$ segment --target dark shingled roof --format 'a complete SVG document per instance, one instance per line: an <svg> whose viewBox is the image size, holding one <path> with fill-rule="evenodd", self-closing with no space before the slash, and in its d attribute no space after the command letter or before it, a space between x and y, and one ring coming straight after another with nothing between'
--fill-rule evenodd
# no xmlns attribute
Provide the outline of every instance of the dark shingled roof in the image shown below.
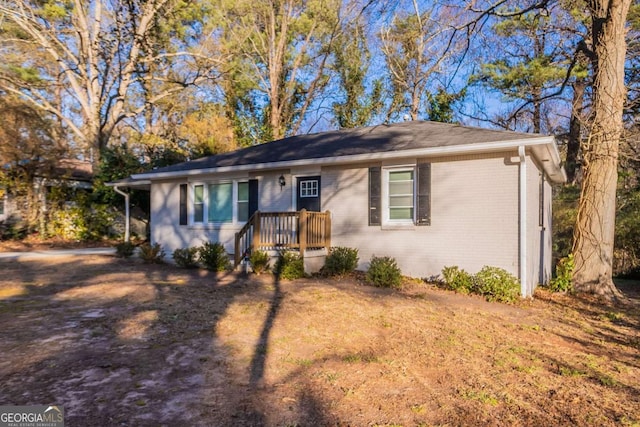
<svg viewBox="0 0 640 427"><path fill-rule="evenodd" d="M476 128L452 124L424 121L412 121L354 129L348 129L312 134L294 136L226 153L206 157L152 170L150 174L255 164L346 156L380 152L384 152L505 141L529 138L538 138L543 135Z"/></svg>

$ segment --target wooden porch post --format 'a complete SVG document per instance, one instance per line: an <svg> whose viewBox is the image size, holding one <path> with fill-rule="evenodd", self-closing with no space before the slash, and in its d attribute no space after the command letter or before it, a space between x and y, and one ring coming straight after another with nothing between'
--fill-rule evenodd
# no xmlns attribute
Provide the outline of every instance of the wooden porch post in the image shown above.
<svg viewBox="0 0 640 427"><path fill-rule="evenodd" d="M238 231L236 234L235 232L234 253L234 266L238 266L240 264L241 260L241 255L240 234Z"/></svg>
<svg viewBox="0 0 640 427"><path fill-rule="evenodd" d="M299 245L300 255L303 256L307 245L307 212L304 208L300 211L299 218L298 230L299 240Z"/></svg>
<svg viewBox="0 0 640 427"><path fill-rule="evenodd" d="M251 250L257 250L260 248L261 240L260 242L261 226L261 215L260 211L256 211L253 217L254 218L253 229L252 241Z"/></svg>
<svg viewBox="0 0 640 427"><path fill-rule="evenodd" d="M325 231L324 229L325 240L324 244L326 249L330 251L331 245L331 232L332 228L331 219L331 214L329 210L328 209L325 213L325 216L326 214L324 225L325 223Z"/></svg>

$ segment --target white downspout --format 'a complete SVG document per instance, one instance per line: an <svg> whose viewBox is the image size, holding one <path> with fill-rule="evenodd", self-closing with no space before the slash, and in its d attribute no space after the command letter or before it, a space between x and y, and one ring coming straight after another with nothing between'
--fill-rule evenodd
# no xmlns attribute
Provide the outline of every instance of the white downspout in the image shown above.
<svg viewBox="0 0 640 427"><path fill-rule="evenodd" d="M519 268L519 273L521 285L521 296L526 297L530 296L527 281L527 255L526 251L527 247L527 204L526 181L527 175L525 149L525 146L518 146L518 153L520 161L519 170L519 251L520 255Z"/></svg>
<svg viewBox="0 0 640 427"><path fill-rule="evenodd" d="M130 197L129 193L123 192L125 191L120 190L118 186L114 186L114 190L119 194L123 195L125 198L125 232L124 241L129 243L130 239Z"/></svg>

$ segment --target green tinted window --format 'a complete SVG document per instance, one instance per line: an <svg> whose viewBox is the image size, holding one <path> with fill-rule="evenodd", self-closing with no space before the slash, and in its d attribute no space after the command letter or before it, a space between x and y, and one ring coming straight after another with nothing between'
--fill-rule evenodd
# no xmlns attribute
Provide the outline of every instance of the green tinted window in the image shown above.
<svg viewBox="0 0 640 427"><path fill-rule="evenodd" d="M406 171L393 171L389 172L389 199L388 203L389 209L389 220L414 220L414 170L408 170Z"/></svg>
<svg viewBox="0 0 640 427"><path fill-rule="evenodd" d="M237 211L238 221L240 222L244 222L248 221L249 203L249 182L239 182L238 185Z"/></svg>
<svg viewBox="0 0 640 427"><path fill-rule="evenodd" d="M194 188L194 222L203 222L204 218L204 185L195 185Z"/></svg>
<svg viewBox="0 0 640 427"><path fill-rule="evenodd" d="M232 183L222 183L218 184L213 184L209 185L209 198L208 221L211 222L231 222L233 217L233 207L232 203L233 185Z"/></svg>

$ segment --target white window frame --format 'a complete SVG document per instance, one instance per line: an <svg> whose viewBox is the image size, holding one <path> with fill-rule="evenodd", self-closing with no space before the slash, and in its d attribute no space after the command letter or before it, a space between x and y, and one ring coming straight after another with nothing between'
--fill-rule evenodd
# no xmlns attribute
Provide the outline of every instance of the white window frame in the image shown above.
<svg viewBox="0 0 640 427"><path fill-rule="evenodd" d="M189 225L194 226L200 226L204 227L211 226L219 226L231 224L233 225L244 224L244 221L238 221L238 184L243 183L248 183L249 179L227 179L229 180L209 181L200 181L190 183L188 194L189 211L188 220ZM213 184L224 184L227 183L232 183L232 221L209 221L209 186ZM203 221L195 222L195 186L203 185Z"/></svg>
<svg viewBox="0 0 640 427"><path fill-rule="evenodd" d="M300 180L300 198L317 198L319 194L319 180L315 179L310 179L306 180Z"/></svg>
<svg viewBox="0 0 640 427"><path fill-rule="evenodd" d="M416 221L417 207L417 187L416 183L417 171L415 165L404 165L406 166L383 167L382 172L381 205L383 213L382 221L382 225L391 225L414 226ZM395 172L409 172L409 171L413 173L413 217L409 219L390 219L390 205L389 200L390 196L389 192L390 180L390 173Z"/></svg>

